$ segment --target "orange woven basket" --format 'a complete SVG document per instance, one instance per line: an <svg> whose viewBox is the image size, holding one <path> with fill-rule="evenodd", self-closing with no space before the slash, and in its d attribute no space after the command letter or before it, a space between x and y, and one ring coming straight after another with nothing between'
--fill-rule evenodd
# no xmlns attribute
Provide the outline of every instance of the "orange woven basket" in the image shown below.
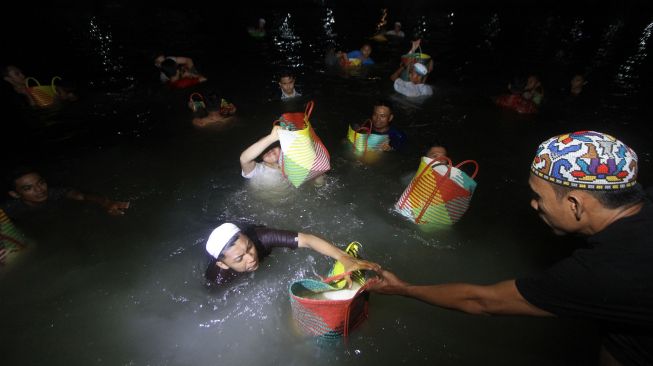
<svg viewBox="0 0 653 366"><path fill-rule="evenodd" d="M48 107L54 104L57 93L57 89L55 85L55 80L61 80L61 78L57 76L52 78L51 85L41 85L35 78L31 77L26 78L25 83L26 89L38 107ZM29 86L29 80L33 80L36 84L36 86Z"/></svg>

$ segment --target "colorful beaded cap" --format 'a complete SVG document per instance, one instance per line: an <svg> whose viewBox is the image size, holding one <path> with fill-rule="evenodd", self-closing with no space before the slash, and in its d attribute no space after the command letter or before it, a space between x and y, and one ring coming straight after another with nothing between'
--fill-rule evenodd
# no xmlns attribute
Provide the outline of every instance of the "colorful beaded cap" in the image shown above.
<svg viewBox="0 0 653 366"><path fill-rule="evenodd" d="M572 188L591 190L615 190L627 188L636 184L637 172L637 154L622 142L607 134L593 131L579 131L554 137L543 142L538 148L531 167L532 173L541 178L553 183Z"/></svg>

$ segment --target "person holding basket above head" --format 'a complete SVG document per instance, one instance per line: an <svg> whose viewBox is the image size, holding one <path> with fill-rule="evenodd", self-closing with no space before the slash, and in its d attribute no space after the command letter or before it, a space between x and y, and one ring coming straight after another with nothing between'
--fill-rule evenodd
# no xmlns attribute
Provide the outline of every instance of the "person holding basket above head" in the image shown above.
<svg viewBox="0 0 653 366"><path fill-rule="evenodd" d="M278 125L274 125L269 134L263 137L243 151L240 156L240 163L242 171L241 175L245 178L250 179L255 179L266 184L277 184L288 185L287 181L283 176L279 162L281 155L281 150L278 132L281 127ZM261 161L256 160L260 157Z"/></svg>
<svg viewBox="0 0 653 366"><path fill-rule="evenodd" d="M328 241L315 235L301 232L268 228L261 226L252 226L241 228L232 223L224 223L213 230L206 243L206 251L212 257L204 276L210 281L222 285L234 279L243 273L253 272L259 269L260 262L271 253L274 248L288 248L293 250L299 248L309 248L319 253L330 257L343 264L345 273L361 270L369 270L380 271L380 265L351 256ZM351 277L347 274L345 278L349 288L352 283Z"/></svg>

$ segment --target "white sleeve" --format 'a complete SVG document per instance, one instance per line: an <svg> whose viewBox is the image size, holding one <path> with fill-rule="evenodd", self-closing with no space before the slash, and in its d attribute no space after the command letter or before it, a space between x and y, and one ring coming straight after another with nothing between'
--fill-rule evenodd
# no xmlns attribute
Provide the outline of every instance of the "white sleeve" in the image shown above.
<svg viewBox="0 0 653 366"><path fill-rule="evenodd" d="M256 163L255 167L253 170L246 174L241 170L241 173L242 177L249 179L253 178L255 176L260 173L263 169L263 167L261 163Z"/></svg>

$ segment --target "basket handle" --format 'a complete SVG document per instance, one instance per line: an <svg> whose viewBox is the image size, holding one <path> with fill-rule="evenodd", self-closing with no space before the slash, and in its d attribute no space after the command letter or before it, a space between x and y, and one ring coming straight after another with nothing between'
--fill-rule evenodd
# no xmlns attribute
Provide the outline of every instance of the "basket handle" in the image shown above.
<svg viewBox="0 0 653 366"><path fill-rule="evenodd" d="M200 101L204 102L204 98L203 97L200 93L196 92L190 94L189 99L190 102L194 102L193 96L197 96L202 100Z"/></svg>
<svg viewBox="0 0 653 366"><path fill-rule="evenodd" d="M432 170L433 165L437 162L443 162L447 163L448 168L445 176L448 178L450 175L452 164L451 160L447 157L439 157L431 160L418 176L414 180L415 182L419 181L428 170L433 174L438 175ZM418 223L424 214L428 206L432 201L435 196L437 190L433 190L430 194L423 208L420 213L414 222ZM402 202L400 202L399 207L403 208L412 192L415 188L417 184L412 182L409 186L410 189L405 196Z"/></svg>
<svg viewBox="0 0 653 366"><path fill-rule="evenodd" d="M462 162L461 162L455 166L455 168L459 168L463 165L469 163L470 163L474 164L475 168L474 172L473 173L470 177L473 179L475 178L478 172L479 168L479 164L474 160L466 160Z"/></svg>
<svg viewBox="0 0 653 366"><path fill-rule="evenodd" d="M368 137L365 141L364 151L363 153L364 155L367 151L368 142L369 136L371 133L372 127L372 123L370 119L368 119L359 127L355 130L354 131L354 140L353 149L355 150L356 146L355 143L357 135L358 134L359 134L361 130L363 130L367 132ZM365 127L368 123L370 127Z"/></svg>
<svg viewBox="0 0 653 366"><path fill-rule="evenodd" d="M307 103L304 114L305 114L304 119L304 120L307 124L309 119L314 107L314 100L313 102L312 100Z"/></svg>
<svg viewBox="0 0 653 366"><path fill-rule="evenodd" d="M0 239L10 241L12 242L16 245L21 248L23 248L27 247L27 245L20 241L13 238L9 236L3 235L5 234L0 233Z"/></svg>
<svg viewBox="0 0 653 366"><path fill-rule="evenodd" d="M25 80L25 85L28 89L30 87L29 85L29 81L32 80L39 86L41 85L39 81L36 79L32 77L27 77Z"/></svg>

